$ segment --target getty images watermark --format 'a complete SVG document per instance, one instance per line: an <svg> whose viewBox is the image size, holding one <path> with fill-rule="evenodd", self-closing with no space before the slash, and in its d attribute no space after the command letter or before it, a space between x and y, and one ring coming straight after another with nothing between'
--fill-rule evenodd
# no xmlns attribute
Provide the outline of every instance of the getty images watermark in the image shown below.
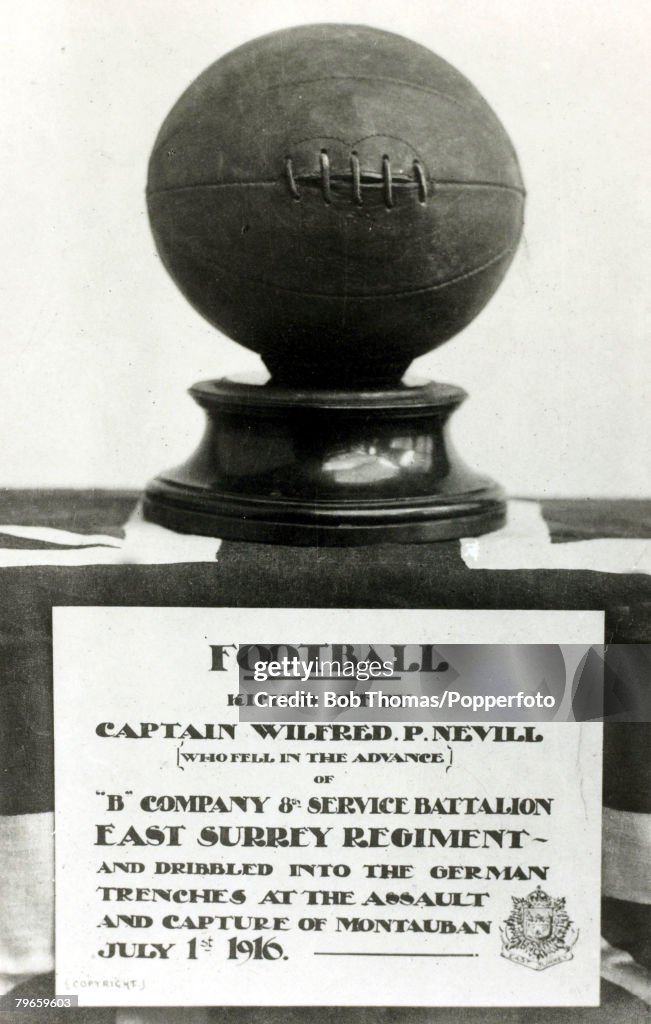
<svg viewBox="0 0 651 1024"><path fill-rule="evenodd" d="M651 662L651 648L647 645L545 645L309 644L240 644L236 652L239 669L239 693L229 695L229 704L239 706L242 721L293 721L438 720L519 721L650 720L648 688L642 682L649 676L639 660Z"/></svg>
<svg viewBox="0 0 651 1024"><path fill-rule="evenodd" d="M556 698L550 694L536 693L495 694L463 693L455 689L445 689L439 694L424 694L387 692L381 688L341 691L325 688L330 684L352 678L357 682L368 682L374 679L373 672L384 670L386 674L376 676L377 680L392 682L397 681L390 662L347 661L307 662L285 656L279 661L258 661L254 663L252 679L256 683L301 682L310 685L310 689L297 688L279 693L280 688L253 688L249 702L256 708L391 709L418 709L491 711L496 708L502 709L525 708L552 709L556 707ZM438 671L449 671L450 666L446 663Z"/></svg>

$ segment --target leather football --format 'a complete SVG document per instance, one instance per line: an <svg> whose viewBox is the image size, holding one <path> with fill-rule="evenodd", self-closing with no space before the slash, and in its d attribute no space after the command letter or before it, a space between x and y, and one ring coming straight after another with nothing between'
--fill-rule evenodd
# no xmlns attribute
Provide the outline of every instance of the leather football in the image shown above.
<svg viewBox="0 0 651 1024"><path fill-rule="evenodd" d="M286 29L249 42L213 63L183 94L161 127L150 161L147 194L151 224L160 256L177 285L197 310L226 335L261 354L275 381L370 386L398 381L412 359L441 344L468 324L490 299L512 260L523 228L524 191L516 154L501 123L475 88L449 64L425 48L402 37L363 26L328 24Z"/></svg>

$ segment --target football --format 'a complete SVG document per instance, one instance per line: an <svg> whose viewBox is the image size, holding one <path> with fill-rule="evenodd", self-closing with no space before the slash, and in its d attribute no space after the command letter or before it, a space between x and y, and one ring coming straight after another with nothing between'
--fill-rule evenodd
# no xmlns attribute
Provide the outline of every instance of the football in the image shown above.
<svg viewBox="0 0 651 1024"><path fill-rule="evenodd" d="M173 108L157 136L149 166L147 202L155 242L166 268L190 303L220 331L261 355L276 382L378 385L398 381L413 358L441 344L470 322L492 296L514 256L523 226L524 189L516 155L502 124L476 89L454 68L427 49L400 36L363 26L328 24L287 29L253 40L219 59L192 83Z"/></svg>

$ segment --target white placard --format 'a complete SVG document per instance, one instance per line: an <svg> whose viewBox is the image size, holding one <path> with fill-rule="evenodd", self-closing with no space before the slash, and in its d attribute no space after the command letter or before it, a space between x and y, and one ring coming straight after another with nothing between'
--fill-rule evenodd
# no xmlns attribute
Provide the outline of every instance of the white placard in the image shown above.
<svg viewBox="0 0 651 1024"><path fill-rule="evenodd" d="M601 643L604 616L587 612L411 611L84 607L54 609L56 792L56 990L79 995L80 1005L456 1005L597 1005L599 972L601 725L568 723L450 724L391 722L316 728L314 720L268 731L239 719L236 650L240 644L385 642L426 643ZM217 670L212 647L224 647L223 670Z"/></svg>

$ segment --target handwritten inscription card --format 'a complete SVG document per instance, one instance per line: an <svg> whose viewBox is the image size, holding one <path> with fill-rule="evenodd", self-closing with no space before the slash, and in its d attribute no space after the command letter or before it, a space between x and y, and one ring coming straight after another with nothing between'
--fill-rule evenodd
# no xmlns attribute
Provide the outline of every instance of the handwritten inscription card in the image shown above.
<svg viewBox="0 0 651 1024"><path fill-rule="evenodd" d="M452 670L431 652L437 644L600 644L604 625L597 613L124 608L61 608L54 611L56 788L56 990L78 994L80 1005L595 1005L598 1001L601 726L557 720L548 708L537 722L533 714L463 718L463 708L447 721L357 715L354 722L314 706L294 707L285 722L276 710L268 721L246 720L242 707L241 672L258 671L264 693L291 693L293 651L341 651L343 660L359 665L356 643L364 640L366 676L377 646L384 687L396 663L408 667L412 644L426 653L431 672ZM551 692L543 679L528 679L524 659L520 693ZM332 693L361 692L359 677L332 680ZM501 689L493 673L485 688Z"/></svg>

